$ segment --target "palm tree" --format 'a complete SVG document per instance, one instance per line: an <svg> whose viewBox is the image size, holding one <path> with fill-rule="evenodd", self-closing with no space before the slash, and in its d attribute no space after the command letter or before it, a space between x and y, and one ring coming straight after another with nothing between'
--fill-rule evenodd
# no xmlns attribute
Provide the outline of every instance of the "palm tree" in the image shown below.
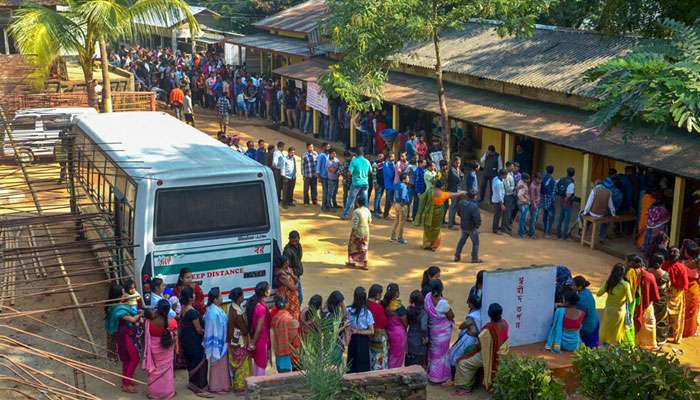
<svg viewBox="0 0 700 400"><path fill-rule="evenodd" d="M94 106L96 102L93 83L93 66L96 42L99 45L103 83L103 107L105 112L111 112L111 93L108 63L107 43L122 39L132 38L152 32L153 21L175 22L185 18L193 35L200 29L185 0L67 0L67 8L63 11L58 11L42 6L30 4L19 9L13 16L9 32L14 38L21 53L27 55L31 55L43 78L47 75L49 68L62 54L69 53L77 54L86 84L89 104Z"/></svg>

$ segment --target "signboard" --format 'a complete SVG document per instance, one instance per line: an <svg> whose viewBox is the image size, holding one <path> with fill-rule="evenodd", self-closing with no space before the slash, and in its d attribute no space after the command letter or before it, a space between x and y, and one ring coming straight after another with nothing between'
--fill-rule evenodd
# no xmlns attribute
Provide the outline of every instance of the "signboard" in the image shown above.
<svg viewBox="0 0 700 400"><path fill-rule="evenodd" d="M244 244L225 246L216 246L209 248L203 248L157 251L153 253L154 276L162 275L165 283L170 286L176 284L181 269L186 268L192 270L193 280L200 285L205 294L213 287L219 287L225 299L231 289L238 287L242 288L246 297L252 295L256 284L261 281L272 282L272 265L273 243L270 239Z"/></svg>
<svg viewBox="0 0 700 400"><path fill-rule="evenodd" d="M329 104L328 99L322 91L320 86L314 82L307 82L307 106L320 112L325 115L329 115Z"/></svg>
<svg viewBox="0 0 700 400"><path fill-rule="evenodd" d="M488 308L491 303L499 303L503 309L503 318L509 323L509 338L511 345L516 346L545 341L547 337L553 318L556 280L556 266L547 265L505 270L488 271L484 272L482 299L482 321L485 323L489 321Z"/></svg>
<svg viewBox="0 0 700 400"><path fill-rule="evenodd" d="M444 159L442 151L434 151L429 154L430 159L437 165L437 164Z"/></svg>

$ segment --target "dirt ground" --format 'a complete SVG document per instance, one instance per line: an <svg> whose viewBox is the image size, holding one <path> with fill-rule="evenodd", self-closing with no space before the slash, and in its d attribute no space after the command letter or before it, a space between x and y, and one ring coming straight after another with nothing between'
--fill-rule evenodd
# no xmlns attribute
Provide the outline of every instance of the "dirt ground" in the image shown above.
<svg viewBox="0 0 700 400"><path fill-rule="evenodd" d="M319 206L302 206L302 180L299 176L294 197L299 205L281 212L283 239L293 230L299 231L304 249L305 272L302 278L304 299L318 293L325 299L332 290L341 290L347 299L351 299L354 288L378 283L384 286L394 281L401 287L401 298L407 305L409 292L419 287L423 270L431 265L438 265L442 270L442 279L445 285L445 294L459 320L467 313L466 300L469 289L473 284L476 272L481 269L511 268L536 264L562 264L568 266L574 274L584 274L596 288L604 281L612 265L620 260L604 253L590 250L573 241L525 240L491 234L487 228L481 235L480 257L485 261L479 265L452 261L453 251L460 232L443 229L443 246L435 253L422 250L420 246L422 230L407 223L405 236L409 243L404 246L388 240L392 222L380 219L373 222L371 233L369 271L362 271L345 268L347 241L350 229L349 222L340 219L339 212L321 213ZM258 121L242 121L232 120L233 132L240 135L242 144L248 139L256 140L261 138L269 142L281 140L296 147L298 154L302 154L305 146L303 142L261 125ZM680 356L681 362L700 371L700 338L686 339L683 344L675 347L683 352ZM89 379L88 390L106 399L121 399L144 398L146 388L141 386L139 395L126 395L107 385ZM186 399L195 398L186 388L186 371L181 370L176 373L178 398ZM453 399L451 388L430 386L429 399ZM218 128L211 118L198 117L198 128L214 136ZM118 371L120 365L104 360L85 360ZM96 324L95 333L102 335L99 317L91 315L90 321ZM490 226L492 214L482 211L483 225ZM484 392L478 392L468 398L477 399L489 398ZM139 369L136 378L145 380L144 372ZM468 259L470 247L468 243L463 258ZM99 309L92 313L102 315ZM60 374L65 380L68 375ZM56 319L61 315L50 317Z"/></svg>

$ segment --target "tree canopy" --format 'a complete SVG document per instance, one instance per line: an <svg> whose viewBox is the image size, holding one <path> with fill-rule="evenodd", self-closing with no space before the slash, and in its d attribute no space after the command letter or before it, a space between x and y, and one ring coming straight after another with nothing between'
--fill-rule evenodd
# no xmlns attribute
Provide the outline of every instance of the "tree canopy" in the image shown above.
<svg viewBox="0 0 700 400"><path fill-rule="evenodd" d="M450 29L460 29L473 18L495 18L501 22L496 26L500 34L532 34L537 16L546 11L551 0L476 0L472 1L452 0L326 0L330 11L327 27L334 44L344 49L344 56L341 62L331 66L329 72L320 78L320 84L330 97L339 97L346 101L350 110L357 111L380 108L382 96L382 87L394 62L391 57L412 42L430 42L434 44L435 60L436 89L442 117L443 149L449 157L449 119L442 77L442 63L440 55L440 36Z"/></svg>
<svg viewBox="0 0 700 400"><path fill-rule="evenodd" d="M598 80L596 89L599 100L594 105L596 112L591 120L605 132L623 122L627 132L630 135L642 122L661 127L675 126L693 133L700 133L700 21L692 26L668 19L660 24L669 34L669 38L659 38L646 40L636 49L626 56L609 61L589 71L588 76L589 80Z"/></svg>

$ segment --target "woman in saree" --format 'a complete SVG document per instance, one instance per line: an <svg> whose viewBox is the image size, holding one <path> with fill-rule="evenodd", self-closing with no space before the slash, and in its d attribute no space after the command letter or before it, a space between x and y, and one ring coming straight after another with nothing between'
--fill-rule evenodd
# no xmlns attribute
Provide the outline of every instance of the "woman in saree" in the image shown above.
<svg viewBox="0 0 700 400"><path fill-rule="evenodd" d="M450 349L450 362L451 368L456 368L457 360L463 357L467 354L471 354L478 342L478 335L481 328L481 303L480 294L474 293L470 293L467 303L470 312L466 315L465 320L459 327L460 332L457 340Z"/></svg>
<svg viewBox="0 0 700 400"><path fill-rule="evenodd" d="M685 292L688 288L689 284L688 279L688 271L686 267L680 259L680 250L676 247L672 247L663 265L663 269L668 272L670 280L669 297L667 308L669 316L668 320L669 324L668 341L672 343L680 343L683 337L685 317Z"/></svg>
<svg viewBox="0 0 700 400"><path fill-rule="evenodd" d="M607 294L606 303L602 313L600 328L600 342L605 346L616 345L622 342L625 337L625 326L628 315L628 306L634 299L631 292L629 283L624 280L625 268L623 264L619 263L614 265L607 280L597 293L598 297Z"/></svg>
<svg viewBox="0 0 700 400"><path fill-rule="evenodd" d="M654 302L658 301L660 298L655 276L642 266L638 271L638 297L634 315L634 323L636 335L636 343L641 349L652 350L657 348L656 328L656 324L654 308ZM635 261L642 265L644 264L639 256Z"/></svg>
<svg viewBox="0 0 700 400"><path fill-rule="evenodd" d="M264 299L270 295L270 285L266 282L259 282L255 288L254 295L247 301L246 308L246 320L249 321L249 333L251 340L248 349L251 352L253 361L253 376L264 376L267 365L271 358L271 341L270 332L271 316Z"/></svg>
<svg viewBox="0 0 700 400"><path fill-rule="evenodd" d="M145 335L143 367L147 374L148 398L155 400L168 400L175 397L174 369L175 340L175 334L177 330L177 323L175 319L168 316L171 310L169 301L161 298L156 305L154 312L150 313L150 318L146 320L144 329Z"/></svg>
<svg viewBox="0 0 700 400"><path fill-rule="evenodd" d="M582 341L588 348L597 348L599 343L599 335L600 321L596 306L595 300L592 293L587 287L591 284L584 277L579 275L573 278L574 287L579 296L579 301L575 307L586 313L580 332Z"/></svg>
<svg viewBox="0 0 700 400"><path fill-rule="evenodd" d="M180 302L182 306L182 314L180 322L180 346L188 372L189 378L188 388L201 397L212 397L208 390L208 369L207 362L203 345L203 337L204 333L203 322L199 313L193 306L194 296L194 290L190 287L184 287L181 291L180 298Z"/></svg>
<svg viewBox="0 0 700 400"><path fill-rule="evenodd" d="M656 254L652 258L649 265L648 270L655 278L659 294L659 299L653 303L656 326L656 337L657 345L660 346L666 343L669 329L668 322L668 304L670 288L670 279L668 273L661 268L665 260L664 255L660 254Z"/></svg>
<svg viewBox="0 0 700 400"><path fill-rule="evenodd" d="M374 325L373 334L369 337L370 365L371 370L382 370L388 368L388 337L387 333L388 321L385 309L382 303L382 297L383 289L381 285L375 284L370 286L368 294L368 303L367 307L372 314Z"/></svg>
<svg viewBox="0 0 700 400"><path fill-rule="evenodd" d="M666 232L668 223L670 222L670 214L668 210L664 205L660 197L655 200L647 212L647 217L644 236L643 250L646 250L652 238L662 232Z"/></svg>
<svg viewBox="0 0 700 400"><path fill-rule="evenodd" d="M423 272L421 284L421 291L423 299L429 293L431 289L430 282L434 279L440 279L441 269L437 266L430 266Z"/></svg>
<svg viewBox="0 0 700 400"><path fill-rule="evenodd" d="M109 288L109 301L105 308L106 315L105 322L105 329L109 339L116 345L117 353L122 364L122 391L129 393L136 393L135 383L132 378L139 362L139 356L135 341L136 330L136 326L141 320L141 315L136 312L127 304L128 298L122 286L115 283Z"/></svg>
<svg viewBox="0 0 700 400"><path fill-rule="evenodd" d="M430 192L430 196L426 203L423 220L423 225L424 229L423 236L423 249L428 250L437 251L441 243L441 230L444 220L444 205L447 200L454 198L465 193L464 191L452 193L443 191L443 185L442 181L437 181Z"/></svg>
<svg viewBox="0 0 700 400"><path fill-rule="evenodd" d="M333 357L334 364L340 367L343 361L343 354L350 341L350 331L347 312L344 303L344 295L339 291L335 290L329 294L325 307L321 312L322 324L321 329L327 328L334 329L336 323L338 327L338 335L339 335Z"/></svg>
<svg viewBox="0 0 700 400"><path fill-rule="evenodd" d="M683 249L682 254L684 263L687 268L689 284L685 294L686 305L683 337L690 337L698 335L698 312L700 301L700 260L698 257L698 245L692 240L686 239L683 244Z"/></svg>
<svg viewBox="0 0 700 400"><path fill-rule="evenodd" d="M419 196L418 200L419 204L416 215L413 222L413 226L419 226L423 224L426 216L426 208L432 195L432 193L437 173L435 169L435 163L427 160L423 178L425 186L425 191Z"/></svg>
<svg viewBox="0 0 700 400"><path fill-rule="evenodd" d="M229 363L232 374L232 389L239 393L245 391L245 378L251 375L251 359L248 351L249 339L248 335L249 331L245 312L241 305L244 300L244 295L243 290L239 287L235 287L229 294L230 304L228 312L227 327L227 342L229 347L228 352Z"/></svg>
<svg viewBox="0 0 700 400"><path fill-rule="evenodd" d="M178 280L173 289L175 296L180 297L183 289L186 288L191 288L193 291L193 301L192 306L200 315L204 315L205 312L204 297L203 291L199 285L193 282L193 278L192 271L187 268L183 268L179 273Z"/></svg>
<svg viewBox="0 0 700 400"><path fill-rule="evenodd" d="M451 371L449 359L449 348L453 325L454 318L454 314L448 302L443 296L443 284L439 279L435 279L430 282L431 292L425 297L424 306L429 319L429 325L430 341L428 351L428 381L434 384L440 384L448 381L451 377Z"/></svg>
<svg viewBox="0 0 700 400"><path fill-rule="evenodd" d="M319 323L323 300L321 296L316 294L310 298L306 307L301 310L300 321L300 332L302 337L308 333L319 330L318 321Z"/></svg>
<svg viewBox="0 0 700 400"><path fill-rule="evenodd" d="M357 208L353 211L352 220L352 227L348 245L348 258L347 265L353 268L359 268L367 271L368 250L370 235L370 225L372 221L371 212L366 206L366 199L362 196L357 196Z"/></svg>
<svg viewBox="0 0 700 400"><path fill-rule="evenodd" d="M570 291L565 293L564 298L565 307L558 307L555 312L553 322L546 342L545 349L557 353L561 351L572 352L577 350L581 345L581 336L580 331L583 325L586 313L576 307L579 301L579 297L577 293Z"/></svg>
<svg viewBox="0 0 700 400"><path fill-rule="evenodd" d="M208 294L208 298L207 309L204 318L204 336L203 341L206 357L209 363L209 391L213 393L220 394L226 393L230 391L231 384L228 361L227 331L228 320L227 315L221 307L223 301L219 287L213 287Z"/></svg>
<svg viewBox="0 0 700 400"><path fill-rule="evenodd" d="M492 303L488 309L488 313L490 320L483 328L480 333L478 339L478 344L472 353L466 355L458 360L456 370L454 383L457 390L456 394L460 396L465 396L471 393L475 385L475 379L479 369L483 368L483 383L486 390L490 390L497 370L500 357L507 354L509 350L508 333L509 328L507 322L502 319L503 308L497 303Z"/></svg>
<svg viewBox="0 0 700 400"><path fill-rule="evenodd" d="M646 192L642 197L640 201L640 205L638 219L638 225L637 229L636 242L638 248L644 250L646 247L646 231L648 215L648 210L656 200L656 196L650 192Z"/></svg>
<svg viewBox="0 0 700 400"><path fill-rule="evenodd" d="M290 265L289 259L285 256L277 256L275 261L274 276L276 284L277 293L283 296L287 299L286 309L294 318L298 320L300 315L300 311L298 277L295 274Z"/></svg>
<svg viewBox="0 0 700 400"><path fill-rule="evenodd" d="M633 319L639 309L640 299L640 277L643 264L641 257L634 255L628 255L626 258L626 268L625 279L629 284L633 299L633 301L628 304L628 316L625 320L625 335L624 342L633 346L636 342L636 327L633 321Z"/></svg>
<svg viewBox="0 0 700 400"><path fill-rule="evenodd" d="M388 355L388 368L401 368L404 364L407 347L407 328L408 324L406 308L402 304L399 298L400 294L398 283L390 283L387 287L386 292L382 301L387 317Z"/></svg>

